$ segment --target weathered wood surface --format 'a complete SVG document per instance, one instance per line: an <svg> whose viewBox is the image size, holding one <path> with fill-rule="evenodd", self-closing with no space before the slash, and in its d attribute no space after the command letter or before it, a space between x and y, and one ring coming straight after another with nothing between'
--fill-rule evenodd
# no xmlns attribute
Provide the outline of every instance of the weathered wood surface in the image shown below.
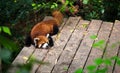
<svg viewBox="0 0 120 73"><path fill-rule="evenodd" d="M105 40L105 42L109 42L108 41L110 34L110 33L112 29L113 23L107 22L103 22L101 26L99 33L98 31L98 36L96 41L94 42L98 42L100 40ZM97 58L102 58L103 53L106 46L106 44L102 46L104 47L102 48L92 48L87 61L86 60L86 64L85 69L86 69L86 66L93 64L93 60ZM88 72L85 70L86 73Z"/></svg>
<svg viewBox="0 0 120 73"><path fill-rule="evenodd" d="M120 41L120 21L115 21L115 23L100 21L102 20L95 20L89 21L83 20L82 21L80 17L70 17L67 19L65 18L60 28L60 33L57 35L53 36L54 41L54 45L52 48L48 49L42 49L34 48L34 46L28 47L24 47L22 50L13 62L13 64L24 64L32 57L37 58L35 59L42 61L50 63L47 65L34 64L32 69L31 72L32 73L74 73L76 69L81 68L85 69L84 70L84 73L88 73L86 69L86 68L88 65L92 65L94 63L94 59L99 58L109 58L113 56L119 56L120 58L120 47L119 49L120 44L117 44L116 47L112 48L109 46L112 45L112 44ZM114 60L113 63L110 67L109 66L108 73L120 73L120 65L119 67ZM106 43L105 44L102 49L92 47L93 44L100 40L105 40ZM89 37L93 35L97 35L97 38L94 40ZM10 71L13 73L18 69L14 68ZM47 17L43 20L51 19L51 17ZM99 68L102 67L101 65Z"/></svg>

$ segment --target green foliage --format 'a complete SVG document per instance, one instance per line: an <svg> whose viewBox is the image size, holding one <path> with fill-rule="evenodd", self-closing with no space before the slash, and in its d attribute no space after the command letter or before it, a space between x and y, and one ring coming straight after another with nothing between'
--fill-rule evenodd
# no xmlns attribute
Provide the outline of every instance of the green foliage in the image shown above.
<svg viewBox="0 0 120 73"><path fill-rule="evenodd" d="M108 73L108 67L112 66L113 65L113 61L116 62L117 65L120 66L120 57L116 56L112 56L114 57L102 58L97 58L93 61L94 63L94 64L86 66L86 68L84 69L80 68L75 71L75 73L84 73L84 70L88 71L86 72L89 73ZM95 48L98 48L105 49L105 43L106 45L105 40L99 40L93 44L94 49ZM93 40L96 40L97 39L97 35L93 35L89 37ZM120 46L120 42L115 43L114 44L113 43L114 47L118 45L119 44ZM111 45L110 47L112 47Z"/></svg>
<svg viewBox="0 0 120 73"><path fill-rule="evenodd" d="M105 48L105 44L106 44L105 40L100 40L96 42L93 44L94 49L95 48L104 49Z"/></svg>
<svg viewBox="0 0 120 73"><path fill-rule="evenodd" d="M15 54L15 52L18 52L18 45L15 42L6 37L6 36L3 35L2 33L6 33L8 36L11 36L11 32L10 29L7 27L6 26L0 26L0 59L2 61L2 64L3 66L2 67L3 67L8 64L9 65L13 59L12 54L13 55L13 52ZM5 68L5 72L7 68ZM4 70L4 68L2 68ZM4 72L4 71L3 71Z"/></svg>
<svg viewBox="0 0 120 73"><path fill-rule="evenodd" d="M73 73L83 73L83 69L79 68L80 69L78 69Z"/></svg>
<svg viewBox="0 0 120 73"><path fill-rule="evenodd" d="M12 54L10 50L3 48L5 49L1 49L0 54L0 59L6 63L10 63L10 61L9 61L11 57L11 53Z"/></svg>
<svg viewBox="0 0 120 73"><path fill-rule="evenodd" d="M35 63L43 65L46 65L50 63L40 61L32 57L33 58L30 58L26 64L17 64L18 70L17 69L16 73L30 73L30 72L32 68ZM16 67L16 66L15 65L15 67Z"/></svg>
<svg viewBox="0 0 120 73"><path fill-rule="evenodd" d="M94 63L97 65L101 65L103 62L104 61L100 58L98 58L94 60Z"/></svg>
<svg viewBox="0 0 120 73"><path fill-rule="evenodd" d="M95 42L92 46L92 47L102 49L104 49L106 44L105 40L99 40ZM91 39L96 40L97 39L97 35L94 35L90 36Z"/></svg>
<svg viewBox="0 0 120 73"><path fill-rule="evenodd" d="M4 31L2 32L9 34L7 35L11 35L10 29L9 28L5 26L1 26L0 28L0 32L1 32Z"/></svg>
<svg viewBox="0 0 120 73"><path fill-rule="evenodd" d="M118 0L83 0L83 9L80 10L80 13L83 12L84 16L83 15L84 18L89 20L92 19L101 19L109 21L114 21L115 19L119 19L119 17L120 11L119 13L120 7L120 1Z"/></svg>
<svg viewBox="0 0 120 73"><path fill-rule="evenodd" d="M56 9L58 6L58 4L54 2L53 3L49 2L45 3L44 2L40 3L32 3L32 6L34 10L49 9L51 10L52 9Z"/></svg>
<svg viewBox="0 0 120 73"><path fill-rule="evenodd" d="M103 2L102 1L104 0L83 0L84 8L83 6L83 11L85 15L84 18L89 20L92 19L99 19L103 16L100 15L103 15L104 11Z"/></svg>
<svg viewBox="0 0 120 73"><path fill-rule="evenodd" d="M87 70L92 71L94 71L96 69L96 65L89 65L88 67L87 65Z"/></svg>
<svg viewBox="0 0 120 73"><path fill-rule="evenodd" d="M112 65L112 61L115 61L116 59L116 63L120 66L120 57L116 56L113 57L105 59L99 58L97 58L94 60L94 64L93 65L89 65L86 67L87 73L107 73L108 71L108 67ZM83 73L85 71L81 68L80 68L76 70L75 73ZM102 67L99 66L103 65L102 66Z"/></svg>
<svg viewBox="0 0 120 73"><path fill-rule="evenodd" d="M0 35L0 59L2 62L3 67L4 65L9 64L10 65L11 64L12 56L14 52L18 51L18 46L15 42L14 44L14 41L11 40L2 35ZM18 64L17 66L19 70L15 73L30 73L30 69L31 70L34 63L45 64L49 64L47 62L43 62L36 59L32 57L33 58L30 58L26 64ZM1 27L0 33L7 33L7 35L11 36L11 32L9 28L5 26L1 26L0 29ZM2 67L3 71L4 72L6 73L7 69L3 69Z"/></svg>
<svg viewBox="0 0 120 73"><path fill-rule="evenodd" d="M83 0L83 4L88 4L88 1L90 0Z"/></svg>
<svg viewBox="0 0 120 73"><path fill-rule="evenodd" d="M64 4L61 6L60 11L64 12L66 9L67 8L69 8L70 11L72 14L73 10L71 7L73 6L74 1L70 0L66 0Z"/></svg>
<svg viewBox="0 0 120 73"><path fill-rule="evenodd" d="M18 47L13 41L9 39L4 36L0 35L0 46L2 47L3 45L3 47L8 49L12 51L16 51L16 50ZM10 36L11 36L11 32L9 28L5 26L0 26L1 30L0 33L6 33Z"/></svg>
<svg viewBox="0 0 120 73"><path fill-rule="evenodd" d="M0 36L0 46L2 46L12 51L17 51L18 47L16 44L17 43L13 43L15 42L1 35Z"/></svg>
<svg viewBox="0 0 120 73"><path fill-rule="evenodd" d="M97 35L93 35L89 37L92 39L95 40L97 37Z"/></svg>
<svg viewBox="0 0 120 73"><path fill-rule="evenodd" d="M68 69L69 68L65 66L64 65L63 70L67 71Z"/></svg>
<svg viewBox="0 0 120 73"><path fill-rule="evenodd" d="M20 20L25 20L25 19L29 13L30 12L32 11L32 7L31 4L33 0L0 0L0 9L3 11L0 11L0 18L1 16L0 21L1 21L0 24L11 23L9 24L14 24L18 22Z"/></svg>

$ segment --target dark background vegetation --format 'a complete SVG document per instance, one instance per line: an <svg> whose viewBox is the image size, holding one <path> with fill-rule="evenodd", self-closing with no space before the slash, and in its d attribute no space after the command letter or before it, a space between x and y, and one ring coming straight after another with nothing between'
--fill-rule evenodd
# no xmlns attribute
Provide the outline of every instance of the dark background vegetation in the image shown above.
<svg viewBox="0 0 120 73"><path fill-rule="evenodd" d="M91 20L92 19L100 19L106 21L110 21L114 22L115 19L120 20L120 1L118 0L79 0L81 1L75 0L66 0L67 1L62 3L61 0L4 0L0 0L0 59L1 57L0 65L1 65L0 70L1 72L3 69L3 73L11 63L22 48L24 45L24 40L26 35L28 35L32 26L39 21L41 21L44 17L45 16L51 14L50 12L54 10L55 9L61 9L61 10L65 15L66 8L69 8L75 5L75 1L76 1L80 2L80 6L77 13L74 16L82 16L83 19ZM67 15L67 14L64 16L73 16L72 14L72 12L75 10L70 9L69 13L72 15ZM65 0L62 0L63 1Z"/></svg>

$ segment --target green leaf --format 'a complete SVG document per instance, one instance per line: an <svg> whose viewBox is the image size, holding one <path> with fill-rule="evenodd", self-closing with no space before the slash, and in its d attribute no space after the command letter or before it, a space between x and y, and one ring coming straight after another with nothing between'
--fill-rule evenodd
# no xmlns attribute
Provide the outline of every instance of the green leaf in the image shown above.
<svg viewBox="0 0 120 73"><path fill-rule="evenodd" d="M34 3L32 3L33 8L35 6L37 5Z"/></svg>
<svg viewBox="0 0 120 73"><path fill-rule="evenodd" d="M105 59L104 62L104 64L108 65L112 65L111 59Z"/></svg>
<svg viewBox="0 0 120 73"><path fill-rule="evenodd" d="M83 0L83 4L88 4L89 0Z"/></svg>
<svg viewBox="0 0 120 73"><path fill-rule="evenodd" d="M98 65L102 64L103 63L103 59L101 58L96 58L94 61L95 64Z"/></svg>
<svg viewBox="0 0 120 73"><path fill-rule="evenodd" d="M51 9L54 9L56 7L53 5L51 5Z"/></svg>
<svg viewBox="0 0 120 73"><path fill-rule="evenodd" d="M102 50L105 46L105 40L100 40L98 41L93 44L94 49L95 48L102 48Z"/></svg>
<svg viewBox="0 0 120 73"><path fill-rule="evenodd" d="M94 65L91 65L87 66L87 69L90 71L92 71L96 69L97 67Z"/></svg>
<svg viewBox="0 0 120 73"><path fill-rule="evenodd" d="M120 57L118 57L117 59L117 63L120 67Z"/></svg>
<svg viewBox="0 0 120 73"><path fill-rule="evenodd" d="M97 37L97 35L93 35L89 37L92 39L95 40Z"/></svg>
<svg viewBox="0 0 120 73"><path fill-rule="evenodd" d="M101 70L101 68L97 70L96 73L106 73L107 72L107 68L102 68Z"/></svg>
<svg viewBox="0 0 120 73"><path fill-rule="evenodd" d="M18 45L16 44L11 40L1 35L0 36L0 44L4 47L10 50L18 51Z"/></svg>
<svg viewBox="0 0 120 73"><path fill-rule="evenodd" d="M18 1L14 0L15 3Z"/></svg>
<svg viewBox="0 0 120 73"><path fill-rule="evenodd" d="M54 7L58 7L58 4L56 3L52 3L56 6Z"/></svg>
<svg viewBox="0 0 120 73"><path fill-rule="evenodd" d="M65 66L63 69L67 71L68 69L69 68Z"/></svg>
<svg viewBox="0 0 120 73"><path fill-rule="evenodd" d="M118 56L114 56L110 59L113 60L117 60L118 58Z"/></svg>
<svg viewBox="0 0 120 73"><path fill-rule="evenodd" d="M79 68L80 69L78 69L73 73L83 73L83 69Z"/></svg>
<svg viewBox="0 0 120 73"><path fill-rule="evenodd" d="M3 30L3 32L7 33L7 34L11 35L10 29L8 27L4 26L2 26Z"/></svg>
<svg viewBox="0 0 120 73"><path fill-rule="evenodd" d="M41 7L41 4L38 4L37 7Z"/></svg>
<svg viewBox="0 0 120 73"><path fill-rule="evenodd" d="M58 7L57 3L53 3L53 5L51 5L51 9L57 8Z"/></svg>
<svg viewBox="0 0 120 73"><path fill-rule="evenodd" d="M120 60L117 60L117 63L120 67Z"/></svg>
<svg viewBox="0 0 120 73"><path fill-rule="evenodd" d="M1 33L2 29L0 26L0 31Z"/></svg>
<svg viewBox="0 0 120 73"><path fill-rule="evenodd" d="M37 6L36 6L32 9L36 10L37 8Z"/></svg>
<svg viewBox="0 0 120 73"><path fill-rule="evenodd" d="M67 1L66 0L65 5L68 5L69 3L69 1Z"/></svg>

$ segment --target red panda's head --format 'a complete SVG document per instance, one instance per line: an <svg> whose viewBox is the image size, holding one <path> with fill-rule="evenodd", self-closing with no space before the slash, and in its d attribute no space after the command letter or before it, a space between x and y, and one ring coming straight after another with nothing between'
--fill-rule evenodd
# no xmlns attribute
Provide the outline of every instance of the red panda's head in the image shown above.
<svg viewBox="0 0 120 73"><path fill-rule="evenodd" d="M34 38L34 41L35 47L40 48L47 48L49 45L48 46L49 42L49 38L48 40L49 34L46 35L48 36L42 36L44 35L36 36L38 37Z"/></svg>

